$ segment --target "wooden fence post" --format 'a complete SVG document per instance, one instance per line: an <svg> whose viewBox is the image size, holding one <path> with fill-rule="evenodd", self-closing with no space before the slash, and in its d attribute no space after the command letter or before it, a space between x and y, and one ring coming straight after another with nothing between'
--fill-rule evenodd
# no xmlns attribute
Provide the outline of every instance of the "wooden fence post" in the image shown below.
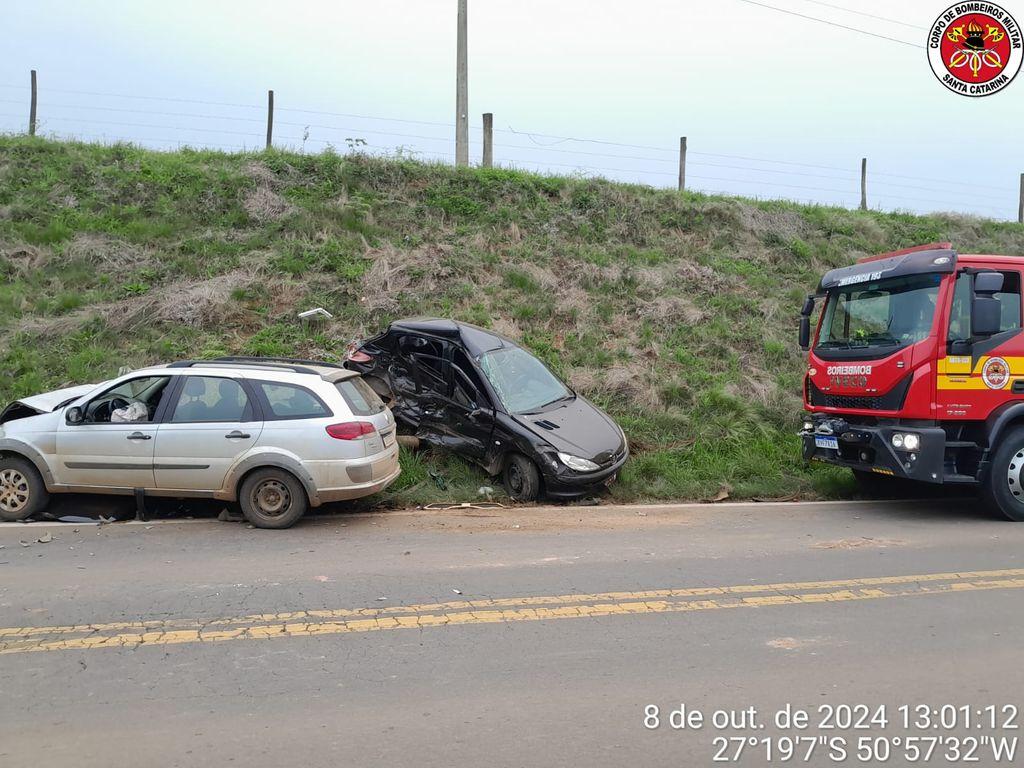
<svg viewBox="0 0 1024 768"><path fill-rule="evenodd" d="M861 170L861 195L860 210L866 211L868 206L867 205L866 170L867 166L867 159L862 157Z"/></svg>
<svg viewBox="0 0 1024 768"><path fill-rule="evenodd" d="M678 184L678 190L681 191L685 190L685 172L687 145L687 137L680 137L679 161Z"/></svg>
<svg viewBox="0 0 1024 768"><path fill-rule="evenodd" d="M483 113L483 139L482 162L482 167L487 168L491 168L493 164L493 113Z"/></svg>
<svg viewBox="0 0 1024 768"><path fill-rule="evenodd" d="M1018 222L1024 224L1024 173L1022 173L1020 177L1020 192L1019 199Z"/></svg>
<svg viewBox="0 0 1024 768"><path fill-rule="evenodd" d="M272 147L273 123L274 107L274 90L268 90L267 128L266 139L266 148L269 149Z"/></svg>
<svg viewBox="0 0 1024 768"><path fill-rule="evenodd" d="M30 104L29 133L30 136L35 136L37 124L37 72L33 69L31 72L31 91Z"/></svg>

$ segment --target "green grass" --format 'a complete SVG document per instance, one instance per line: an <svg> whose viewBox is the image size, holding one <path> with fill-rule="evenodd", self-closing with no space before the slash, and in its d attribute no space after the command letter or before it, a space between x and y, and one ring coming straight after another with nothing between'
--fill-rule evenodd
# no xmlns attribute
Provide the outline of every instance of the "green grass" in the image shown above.
<svg viewBox="0 0 1024 768"><path fill-rule="evenodd" d="M965 251L1024 254L1024 227L963 216L849 211L833 207L680 193L600 180L554 177L501 169L470 169L353 154L154 152L127 145L109 147L0 136L0 400L113 376L121 366L226 354L295 355L338 359L349 341L376 332L398 316L435 314L469 321L513 335L624 425L634 453L610 495L619 500L710 499L726 490L732 498L829 497L852 492L846 473L802 464L794 434L799 424L803 357L795 344L799 307L823 271L868 254L944 239ZM403 475L378 501L390 505L469 501L495 482L462 460L438 451L402 452ZM296 313L320 305L336 318L325 325L301 326Z"/></svg>

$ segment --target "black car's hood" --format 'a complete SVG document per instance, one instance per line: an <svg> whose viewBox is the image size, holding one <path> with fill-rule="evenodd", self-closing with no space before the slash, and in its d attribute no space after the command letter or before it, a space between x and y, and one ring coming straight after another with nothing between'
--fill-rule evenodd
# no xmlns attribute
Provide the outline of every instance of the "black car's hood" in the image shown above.
<svg viewBox="0 0 1024 768"><path fill-rule="evenodd" d="M582 397L577 396L573 400L562 403L538 414L519 414L512 417L560 451L602 463L620 450L623 443L623 437L613 420Z"/></svg>

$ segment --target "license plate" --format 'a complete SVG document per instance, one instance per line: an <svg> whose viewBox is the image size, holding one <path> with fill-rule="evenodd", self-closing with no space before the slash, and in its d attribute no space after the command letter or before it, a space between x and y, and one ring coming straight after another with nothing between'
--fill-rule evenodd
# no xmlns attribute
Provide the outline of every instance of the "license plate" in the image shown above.
<svg viewBox="0 0 1024 768"><path fill-rule="evenodd" d="M815 436L815 444L816 448L823 448L833 450L838 450L839 447L837 438L833 436Z"/></svg>

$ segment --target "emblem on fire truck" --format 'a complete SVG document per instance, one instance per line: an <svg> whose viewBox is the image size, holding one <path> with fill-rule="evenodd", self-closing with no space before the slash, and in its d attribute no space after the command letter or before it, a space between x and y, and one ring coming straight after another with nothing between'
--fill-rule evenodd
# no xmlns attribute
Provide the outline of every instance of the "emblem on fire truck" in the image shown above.
<svg viewBox="0 0 1024 768"><path fill-rule="evenodd" d="M987 96L1002 90L1012 81L1020 69L1024 56L1022 31L1013 16L1000 6L990 2L965 2L951 6L939 16L930 28L927 46L929 61L934 74L947 89L971 97Z"/></svg>
<svg viewBox="0 0 1024 768"><path fill-rule="evenodd" d="M1003 388L1009 378L1009 367L1006 361L999 357L993 357L986 361L982 370L982 378L987 387L994 389L999 389Z"/></svg>

